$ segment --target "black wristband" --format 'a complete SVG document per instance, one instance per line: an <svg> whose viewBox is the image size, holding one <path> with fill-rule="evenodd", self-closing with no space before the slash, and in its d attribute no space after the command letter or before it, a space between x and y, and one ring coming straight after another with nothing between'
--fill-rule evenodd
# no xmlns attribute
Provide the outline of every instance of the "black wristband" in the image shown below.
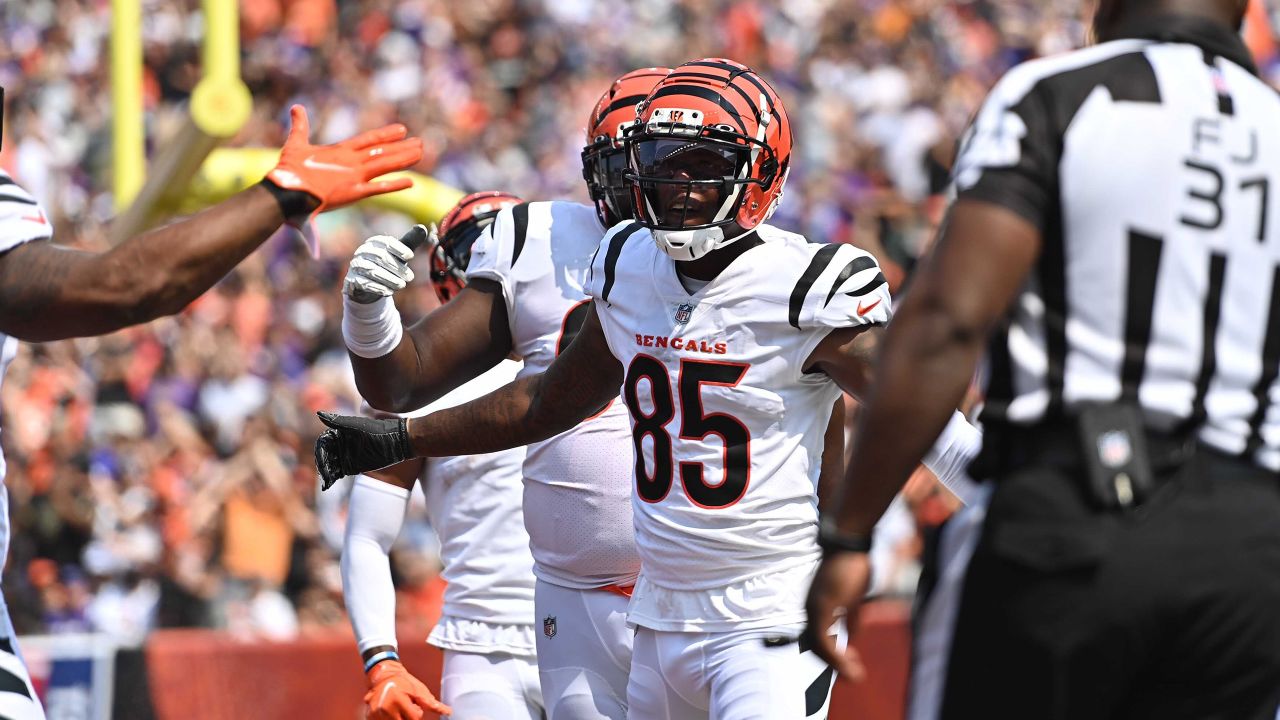
<svg viewBox="0 0 1280 720"><path fill-rule="evenodd" d="M303 221L313 210L319 206L319 200L314 196L304 191L287 189L281 187L267 177L259 183L272 194L287 222Z"/></svg>
<svg viewBox="0 0 1280 720"><path fill-rule="evenodd" d="M842 534L835 528L834 523L821 522L819 526L818 543L824 554L840 553L844 552L868 554L872 548L872 534Z"/></svg>

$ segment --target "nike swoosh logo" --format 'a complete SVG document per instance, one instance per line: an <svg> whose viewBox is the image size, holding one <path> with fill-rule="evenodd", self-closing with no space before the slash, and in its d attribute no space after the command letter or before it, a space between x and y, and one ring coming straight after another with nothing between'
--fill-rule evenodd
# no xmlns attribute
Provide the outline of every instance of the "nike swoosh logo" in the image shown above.
<svg viewBox="0 0 1280 720"><path fill-rule="evenodd" d="M21 217L21 219L37 223L43 225L47 225L48 223L47 219L43 212L44 211L38 211L36 215L25 215Z"/></svg>
<svg viewBox="0 0 1280 720"><path fill-rule="evenodd" d="M377 707L383 707L386 697L389 691L395 686L395 682L393 681L387 683L384 688L378 700Z"/></svg>
<svg viewBox="0 0 1280 720"><path fill-rule="evenodd" d="M876 302L864 307L860 300L857 310L858 317L863 317L872 310L876 308L881 303L883 299L876 299Z"/></svg>
<svg viewBox="0 0 1280 720"><path fill-rule="evenodd" d="M351 170L346 166L318 161L309 157L303 160L303 166L312 169L326 171L334 171L345 172Z"/></svg>

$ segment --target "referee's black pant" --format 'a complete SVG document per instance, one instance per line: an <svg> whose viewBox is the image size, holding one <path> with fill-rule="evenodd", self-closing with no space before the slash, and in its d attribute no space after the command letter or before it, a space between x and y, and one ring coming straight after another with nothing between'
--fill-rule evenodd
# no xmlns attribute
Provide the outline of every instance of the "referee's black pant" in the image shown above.
<svg viewBox="0 0 1280 720"><path fill-rule="evenodd" d="M1079 470L1066 465L1033 464L1008 473L998 482L964 582L947 671L941 717L955 720L1152 718L1157 720L1228 718L1275 720L1280 697L1280 477L1200 447L1189 461L1162 477L1154 493L1138 509L1125 512L1100 510L1087 500Z"/></svg>

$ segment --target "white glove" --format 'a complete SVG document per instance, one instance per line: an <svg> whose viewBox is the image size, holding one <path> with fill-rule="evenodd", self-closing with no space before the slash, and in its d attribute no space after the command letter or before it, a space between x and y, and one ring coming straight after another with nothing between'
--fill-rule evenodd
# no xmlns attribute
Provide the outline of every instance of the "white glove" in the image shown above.
<svg viewBox="0 0 1280 720"><path fill-rule="evenodd" d="M369 304L391 296L396 292L405 288L414 278L414 274L408 265L414 254L413 250L400 239L385 235L377 235L369 238L357 248L344 280L343 291L352 301L362 304Z"/></svg>

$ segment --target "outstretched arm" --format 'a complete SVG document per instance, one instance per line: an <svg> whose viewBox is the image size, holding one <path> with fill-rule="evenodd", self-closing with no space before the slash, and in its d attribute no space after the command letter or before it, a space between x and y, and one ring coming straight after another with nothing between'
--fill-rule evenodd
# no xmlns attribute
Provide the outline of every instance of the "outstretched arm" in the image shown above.
<svg viewBox="0 0 1280 720"><path fill-rule="evenodd" d="M226 274L282 225L285 219L273 195L258 185L187 219L140 235L102 254L60 247L43 240L20 245L0 257L0 332L28 341L46 341L105 333L178 312Z"/></svg>
<svg viewBox="0 0 1280 720"><path fill-rule="evenodd" d="M622 366L609 349L593 304L576 338L543 374L521 379L479 400L409 421L410 437L415 456L447 456L485 453L525 445L547 439L570 429L617 397L623 378Z"/></svg>
<svg viewBox="0 0 1280 720"><path fill-rule="evenodd" d="M326 488L340 477L376 469L416 456L453 456L494 452L545 440L569 429L595 413L617 396L623 377L622 367L609 349L593 305L576 338L542 375L525 377L477 400L409 421L340 417L321 412L321 418L329 428L316 442L316 462Z"/></svg>
<svg viewBox="0 0 1280 720"><path fill-rule="evenodd" d="M401 125L384 127L331 146L312 146L307 139L309 128L303 108L293 107L293 126L278 165L262 183L187 219L136 236L103 254L60 248L44 240L26 243L0 255L0 331L24 340L45 341L105 333L179 311L215 283L288 220L300 221L313 212L338 207L369 196L406 188L410 180L374 181L377 176L414 165L421 157L421 140L403 140L408 131Z"/></svg>

